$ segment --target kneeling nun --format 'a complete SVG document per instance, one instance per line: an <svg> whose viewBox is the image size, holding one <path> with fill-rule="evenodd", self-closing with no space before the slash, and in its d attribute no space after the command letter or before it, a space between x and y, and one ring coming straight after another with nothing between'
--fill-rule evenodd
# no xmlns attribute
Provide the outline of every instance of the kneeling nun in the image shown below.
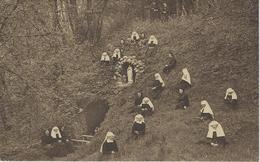
<svg viewBox="0 0 260 162"><path fill-rule="evenodd" d="M214 118L214 114L210 106L206 100L202 100L204 101L201 101L201 105L202 107L200 111L201 112L200 117L201 120L213 120Z"/></svg>
<svg viewBox="0 0 260 162"><path fill-rule="evenodd" d="M137 136L142 135L146 134L145 133L145 127L146 127L145 123L144 118L141 114L137 114L135 117L134 123L132 127L132 133Z"/></svg>
<svg viewBox="0 0 260 162"><path fill-rule="evenodd" d="M189 73L187 68L183 68L185 69L182 69L182 73L183 73L180 84L180 88L184 90L190 88L191 86L191 80L190 73Z"/></svg>
<svg viewBox="0 0 260 162"><path fill-rule="evenodd" d="M139 113L144 116L152 114L154 111L154 106L151 101L148 97L144 97L140 106L140 108Z"/></svg>
<svg viewBox="0 0 260 162"><path fill-rule="evenodd" d="M116 141L114 140L115 136L112 132L107 132L106 136L101 146L100 151L101 153L106 154L112 154L118 152L118 147Z"/></svg>
<svg viewBox="0 0 260 162"><path fill-rule="evenodd" d="M233 90L235 89L229 88L226 90L226 94L224 98L224 99L227 104L233 108L235 108L237 105L237 98L238 100L236 92Z"/></svg>
<svg viewBox="0 0 260 162"><path fill-rule="evenodd" d="M209 123L207 137L208 138L211 140L211 145L214 146L219 146L217 145L221 144L225 146L226 143L225 138L225 134L223 129L220 123L215 120L213 120Z"/></svg>
<svg viewBox="0 0 260 162"><path fill-rule="evenodd" d="M183 89L179 89L179 96L177 102L178 102L176 106L176 109L182 109L186 110L189 106L190 105L188 95L184 93L184 90Z"/></svg>

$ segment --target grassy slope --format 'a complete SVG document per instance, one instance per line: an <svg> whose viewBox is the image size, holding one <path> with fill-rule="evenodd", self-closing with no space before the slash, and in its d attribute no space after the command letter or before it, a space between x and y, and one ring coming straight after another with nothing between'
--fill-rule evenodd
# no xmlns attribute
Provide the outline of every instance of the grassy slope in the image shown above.
<svg viewBox="0 0 260 162"><path fill-rule="evenodd" d="M134 29L156 35L160 43L160 48L157 54L151 58L151 62L147 67L146 73L137 85L126 89L116 96L110 96L111 109L108 113L106 119L103 123L100 133L94 140L91 148L86 151L93 154L79 159L84 160L257 160L258 156L258 66L257 42L258 38L257 29L257 17L255 17L252 8L248 8L240 9L243 4L239 2L232 2L231 11L227 13L211 15L203 18L197 17L193 17L190 19L172 21L166 24L156 23L151 25L147 22L135 22L125 30L115 34L110 38L112 44L116 44L120 38L128 36L130 32ZM153 101L155 106L156 111L154 115L146 118L147 128L147 133L145 137L136 141L129 139L132 122L134 116L127 113L133 102L133 94L141 87L149 97L149 88L153 74L161 71L165 63L165 57L171 48L176 55L178 61L178 65L174 71L168 76L162 75L167 87L159 101ZM225 149L219 148L215 148L202 144L196 143L204 140L207 132L207 123L203 123L191 118L199 115L200 103L202 99L208 100L216 115L216 119L221 123L226 133L226 137L229 144ZM186 111L174 111L177 95L175 91L175 86L181 76L181 69L187 66L191 74L193 87L190 92L191 107ZM101 157L97 152L107 130L111 130L117 135L117 139L120 149L120 153L114 157ZM232 87L237 91L239 98L239 110L230 110L223 103L223 99L225 91L228 87ZM136 50L136 55L143 55L143 51ZM122 100L126 100L126 103L121 106Z"/></svg>
<svg viewBox="0 0 260 162"><path fill-rule="evenodd" d="M66 57L61 56L68 70L64 80L65 87L60 88L66 90L71 101L86 97L92 97L97 94L110 102L110 109L98 135L93 140L90 146L84 146L75 153L55 160L257 160L258 154L258 67L257 42L258 38L257 29L257 18L254 11L240 1L230 2L230 13L217 13L203 17L197 16L187 19L176 19L165 24L144 22L134 22L126 28L113 33L106 38L112 44L118 44L120 38L127 38L133 29L156 35L160 43L159 51L151 60L143 77L139 79L137 85L119 90L113 83L111 70L108 72L99 67L98 59L101 52L93 53L97 58L88 58L90 51L81 46L73 48L64 49L61 53L67 53ZM161 75L167 85L160 101L153 101L156 111L154 115L146 118L147 128L147 135L139 140L135 141L129 138L134 115L128 114L129 109L133 104L133 96L141 88L149 97L150 87L154 73L161 72L166 61L165 57L170 49L174 51L178 61L178 65L169 76ZM199 114L201 99L208 100L218 120L222 125L226 133L229 144L225 149L211 147L197 142L205 140L207 129L207 123L202 123L192 118ZM174 110L177 96L175 88L181 77L181 70L184 66L189 68L193 86L190 92L191 107L186 111ZM99 155L98 150L107 130L111 130L116 134L120 152L114 157L103 157ZM238 110L229 110L222 102L227 87L232 87L237 91L240 102ZM28 155L14 155L13 159L20 160L30 159L35 160L49 160L37 148L31 150ZM144 50L130 50L127 55L135 55L143 57ZM84 113L80 119L84 119ZM84 122L80 125L84 127Z"/></svg>

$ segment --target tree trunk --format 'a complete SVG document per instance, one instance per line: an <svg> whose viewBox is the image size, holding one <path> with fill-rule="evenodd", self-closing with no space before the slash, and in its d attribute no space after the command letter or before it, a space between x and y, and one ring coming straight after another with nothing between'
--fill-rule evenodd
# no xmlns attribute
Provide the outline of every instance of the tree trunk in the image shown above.
<svg viewBox="0 0 260 162"><path fill-rule="evenodd" d="M183 3L184 8L187 13L187 15L189 15L193 13L194 11L194 7L193 0L184 0Z"/></svg>
<svg viewBox="0 0 260 162"><path fill-rule="evenodd" d="M66 3L68 7L69 23L71 27L75 41L76 40L77 42L78 38L78 31L79 33L78 29L79 23L78 18L77 5L76 0L66 0Z"/></svg>
<svg viewBox="0 0 260 162"><path fill-rule="evenodd" d="M168 3L167 3L169 7L169 11L171 16L173 16L177 14L177 0L168 0Z"/></svg>
<svg viewBox="0 0 260 162"><path fill-rule="evenodd" d="M93 13L89 11L93 11L92 4L92 0L87 0L87 12L88 10L87 17L87 23L88 25L87 29L88 27L87 34L87 39L91 42L93 43L94 39L94 34L93 19Z"/></svg>
<svg viewBox="0 0 260 162"><path fill-rule="evenodd" d="M183 0L176 0L177 2L177 16L182 16L183 12Z"/></svg>
<svg viewBox="0 0 260 162"><path fill-rule="evenodd" d="M146 0L142 0L141 3L141 13L143 21L145 21L147 18L146 9L147 1Z"/></svg>
<svg viewBox="0 0 260 162"><path fill-rule="evenodd" d="M103 20L104 12L108 2L108 0L104 0L102 10L99 16L98 20L98 24L96 28L96 43L100 41L101 37L103 22Z"/></svg>
<svg viewBox="0 0 260 162"><path fill-rule="evenodd" d="M56 9L57 11L58 21L60 25L61 30L64 36L63 37L63 42L65 43L69 43L72 39L73 41L73 37L74 37L72 29L70 23L68 14L69 12L69 8L67 7L69 7L67 2L69 1L65 0L57 0L57 9Z"/></svg>
<svg viewBox="0 0 260 162"><path fill-rule="evenodd" d="M53 26L53 30L55 31L59 30L62 31L62 29L59 21L58 10L58 4L57 0L49 0L51 6L52 16L52 20L53 18L52 22Z"/></svg>

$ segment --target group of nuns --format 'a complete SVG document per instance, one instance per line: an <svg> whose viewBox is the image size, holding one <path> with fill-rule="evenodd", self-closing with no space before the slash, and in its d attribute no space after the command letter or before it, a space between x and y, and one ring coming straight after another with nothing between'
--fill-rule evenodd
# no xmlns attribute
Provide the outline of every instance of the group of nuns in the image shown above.
<svg viewBox="0 0 260 162"><path fill-rule="evenodd" d="M158 45L158 41L157 38L153 35L150 36L149 39L147 39L145 33L141 33L140 35L135 31L133 31L130 39L130 42L136 45L140 45L138 46L143 47L147 45L148 45L148 48L152 48Z"/></svg>
<svg viewBox="0 0 260 162"><path fill-rule="evenodd" d="M102 144L101 145L100 152L103 154L112 154L118 152L118 147L116 142L114 133L110 132L107 132L106 136ZM132 126L132 133L135 139L136 139L140 136L144 135L145 133L145 129L146 127L143 115L139 114L137 114L134 119L134 122Z"/></svg>
<svg viewBox="0 0 260 162"><path fill-rule="evenodd" d="M64 156L68 154L68 153L72 153L74 150L71 143L69 138L64 129L66 129L63 127L59 128L58 126L55 126L51 129L46 129L41 138L41 142L43 146L47 145L51 146L51 148L48 153L51 156Z"/></svg>
<svg viewBox="0 0 260 162"><path fill-rule="evenodd" d="M208 127L208 132L206 137L212 141L210 143L212 147L213 146L223 145L224 146L226 145L225 134L223 129L220 123L215 120L214 114L209 104L206 100L202 100L201 102L200 119L200 120L205 121L209 120L210 121ZM189 105L189 100L187 94L184 92L191 87L191 78L187 68L185 68L181 70L183 74L179 87L179 94L178 103L176 107L176 109L180 108L186 110ZM235 91L231 88L226 89L226 94L224 98L226 104L230 107L235 108L237 105L237 95Z"/></svg>
<svg viewBox="0 0 260 162"><path fill-rule="evenodd" d="M206 100L201 101L201 103L202 107L200 111L201 112L200 117L200 119L204 121L206 120L210 120L210 122L208 126L208 131L207 138L211 139L211 146L216 146L221 145L225 146L226 145L225 134L221 124L214 119L215 117L213 112L209 104ZM231 108L236 108L237 106L237 95L233 88L229 88L226 90L226 94L224 98L225 103Z"/></svg>
<svg viewBox="0 0 260 162"><path fill-rule="evenodd" d="M145 125L144 116L152 114L154 110L154 106L151 101L148 97L143 97L143 95L140 91L135 101L135 105L138 107L132 112L137 112L137 114L134 119L134 122L132 126L132 133L135 139L145 134ZM149 40L147 40L144 33L141 33L140 37L139 35L136 31L133 31L131 37L129 40L131 44L132 45L142 47L148 46L148 49L152 49L156 47L158 45L158 41L154 35L150 36ZM100 152L104 154L112 154L118 152L118 148L117 144L115 140L115 136L112 132L108 131L105 138L101 145ZM153 88L151 89L158 95L159 95L165 85L159 73L158 73L156 74L155 75L155 83ZM124 45L126 41L122 40L120 42L121 46L121 50L115 49L114 54L111 58L118 60L122 57L120 54L120 52L124 51L125 47ZM105 60L109 60L104 64L108 65L110 60L108 55L105 51L101 56L101 61L103 64ZM118 55L114 55L116 50L117 50ZM170 66L169 70L172 67ZM105 53L105 56L103 55Z"/></svg>
<svg viewBox="0 0 260 162"><path fill-rule="evenodd" d="M215 120L214 114L209 104L206 100L201 101L200 120L205 121L209 120L207 138L210 139L210 146L216 146L221 145L225 146L226 143L225 138L225 134L223 129L220 123ZM138 92L135 99L135 108L130 112L138 112L134 119L134 122L132 126L132 133L136 140L136 138L145 134L145 125L144 116L151 115L154 111L154 105L148 97L144 97L143 92ZM179 96L177 102L176 109L181 109L186 110L190 105L187 90L191 88L191 77L189 72L187 68L182 68L182 76L178 86L178 90ZM109 131L106 136L100 148L100 152L104 154L110 154L118 152L118 147L115 140L115 135ZM154 81L152 89L153 95L153 99L158 99L165 87L165 84L160 74L156 73L154 76ZM236 92L231 88L226 89L226 94L224 98L226 104L231 107L235 108L237 104L237 97ZM165 74L169 74L176 65L177 61L172 52L169 52L168 63L164 66L163 71ZM137 45L140 45L141 39L145 39L143 33L141 38L137 32L133 32L131 38L131 42ZM152 35L147 43L148 43L148 48L153 48L158 45L158 40Z"/></svg>
<svg viewBox="0 0 260 162"><path fill-rule="evenodd" d="M102 53L100 61L101 65L108 66L109 66L111 61L113 64L114 65L124 58L123 54L127 49L127 47L131 46L140 47L142 48L147 47L147 51L152 51L157 48L158 42L157 38L153 35L150 36L149 39L147 39L145 33L141 33L140 35L135 31L133 31L130 38L127 39L127 41L121 40L120 41L120 45L113 50L111 58L110 59L109 52L104 52ZM126 75L126 81L127 83L131 83L135 82L135 75L136 73L134 65L129 63L130 62L126 62L123 66L124 72ZM167 68L169 69L172 67L170 66Z"/></svg>
<svg viewBox="0 0 260 162"><path fill-rule="evenodd" d="M135 31L133 31L130 38L126 39L129 41L127 43L124 39L120 40L120 44L119 47L115 48L111 57L113 58L111 59L108 52L103 52L100 60L101 64L109 65L111 60L114 64L115 63L119 60L119 59L123 57L122 54L126 49L126 46L131 45L133 45L141 47L148 47L148 49L150 49L154 48L158 45L158 41L156 37L153 35L150 36L149 39L147 39L145 33L141 33L140 35Z"/></svg>

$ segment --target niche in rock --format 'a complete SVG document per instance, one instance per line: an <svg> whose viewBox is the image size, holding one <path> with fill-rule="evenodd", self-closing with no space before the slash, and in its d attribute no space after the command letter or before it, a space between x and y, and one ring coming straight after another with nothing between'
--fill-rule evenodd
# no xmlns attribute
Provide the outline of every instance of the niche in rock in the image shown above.
<svg viewBox="0 0 260 162"><path fill-rule="evenodd" d="M104 121L107 111L108 113L109 107L107 100L101 99L96 99L92 101L85 107L86 114L85 117L86 117L87 133L90 134L94 134L97 127L100 127L100 124Z"/></svg>

